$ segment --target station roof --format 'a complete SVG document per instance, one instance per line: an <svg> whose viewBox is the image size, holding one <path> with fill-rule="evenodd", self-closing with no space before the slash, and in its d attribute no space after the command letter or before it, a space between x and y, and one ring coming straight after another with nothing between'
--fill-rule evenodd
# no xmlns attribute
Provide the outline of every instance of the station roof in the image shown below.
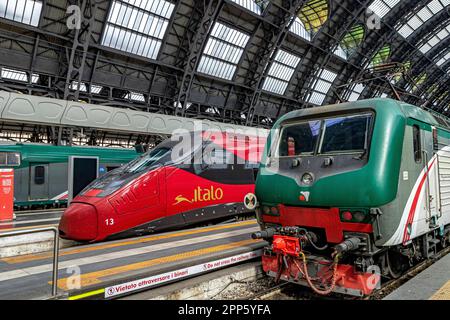
<svg viewBox="0 0 450 320"><path fill-rule="evenodd" d="M296 109L376 97L394 97L393 86L405 102L426 107L449 116L450 25L449 0L204 0L9 0L0 2L0 88L34 94L162 113L252 126L269 127L282 115Z"/></svg>

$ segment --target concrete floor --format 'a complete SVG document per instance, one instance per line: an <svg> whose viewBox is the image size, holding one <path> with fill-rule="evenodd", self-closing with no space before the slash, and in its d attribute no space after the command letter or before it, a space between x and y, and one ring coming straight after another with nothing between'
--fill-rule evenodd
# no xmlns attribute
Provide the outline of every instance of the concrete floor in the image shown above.
<svg viewBox="0 0 450 320"><path fill-rule="evenodd" d="M409 281L386 297L383 300L450 300L450 254L449 254Z"/></svg>
<svg viewBox="0 0 450 320"><path fill-rule="evenodd" d="M264 241L256 241L251 239L251 233L260 229L255 220L242 222L152 235L148 236L77 247L61 250L60 255L58 289L65 297L86 295L101 299L105 297L105 288L135 280L155 275L244 253L261 249L264 245ZM48 296L51 286L52 253L43 253L0 259L0 299L30 299Z"/></svg>

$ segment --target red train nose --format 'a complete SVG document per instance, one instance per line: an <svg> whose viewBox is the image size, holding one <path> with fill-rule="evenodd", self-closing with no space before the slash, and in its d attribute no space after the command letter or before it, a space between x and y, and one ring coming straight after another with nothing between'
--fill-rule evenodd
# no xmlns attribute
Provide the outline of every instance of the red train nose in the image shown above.
<svg viewBox="0 0 450 320"><path fill-rule="evenodd" d="M79 241L92 241L96 239L98 234L97 212L94 206L82 203L72 203L64 213L60 221L59 228L61 238Z"/></svg>

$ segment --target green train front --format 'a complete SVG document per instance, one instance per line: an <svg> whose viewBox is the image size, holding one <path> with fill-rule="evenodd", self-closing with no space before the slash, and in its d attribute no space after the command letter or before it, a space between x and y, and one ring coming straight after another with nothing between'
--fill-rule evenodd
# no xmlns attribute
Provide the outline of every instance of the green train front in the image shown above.
<svg viewBox="0 0 450 320"><path fill-rule="evenodd" d="M396 278L411 260L426 256L431 244L421 241L428 236L445 244L450 232L450 203L447 211L439 177L438 152L444 158L450 135L443 122L423 109L388 99L375 99L344 104L295 111L284 116L275 124L267 143L256 185L256 194L259 202L258 219L263 231L254 235L255 238L264 238L270 242L263 256L263 267L268 274L276 278L310 286L319 294L338 292L359 296L368 295L379 285L381 277Z"/></svg>

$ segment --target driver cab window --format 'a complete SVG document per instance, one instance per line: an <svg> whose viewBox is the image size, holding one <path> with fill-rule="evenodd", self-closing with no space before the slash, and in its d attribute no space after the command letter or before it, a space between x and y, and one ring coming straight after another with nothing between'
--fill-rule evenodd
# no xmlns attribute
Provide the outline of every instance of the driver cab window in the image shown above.
<svg viewBox="0 0 450 320"><path fill-rule="evenodd" d="M320 133L321 125L321 121L312 121L298 124L285 127L282 132L279 151L279 157L289 157L302 155L306 154L313 154L315 151Z"/></svg>

